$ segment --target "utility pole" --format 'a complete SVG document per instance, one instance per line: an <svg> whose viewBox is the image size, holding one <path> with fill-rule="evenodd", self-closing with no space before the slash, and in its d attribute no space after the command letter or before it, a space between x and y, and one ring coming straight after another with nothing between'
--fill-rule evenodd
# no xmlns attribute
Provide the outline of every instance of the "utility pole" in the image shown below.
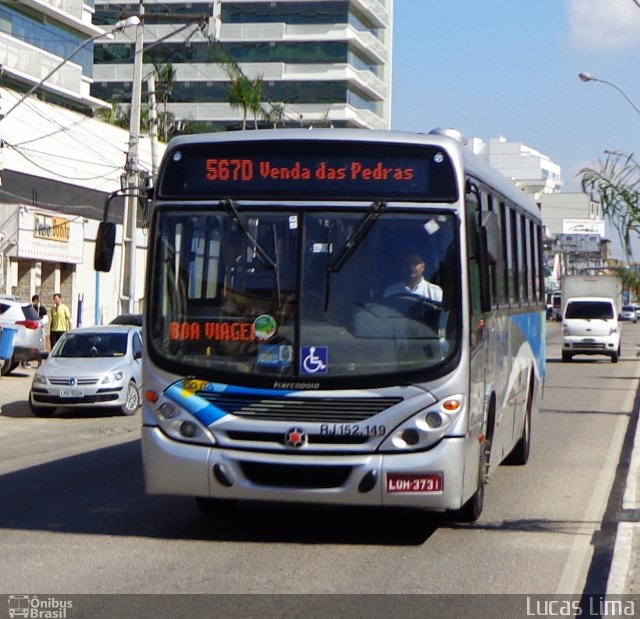
<svg viewBox="0 0 640 619"><path fill-rule="evenodd" d="M121 290L120 294L121 312L126 313L135 313L136 291L136 247L137 225L137 210L141 184L141 178L138 149L140 134L142 80L143 66L144 0L139 0L139 23L136 28L134 61L130 112L129 145L123 180L123 188L126 192L123 220L123 248L121 266Z"/></svg>
<svg viewBox="0 0 640 619"><path fill-rule="evenodd" d="M147 82L149 101L149 116L150 138L152 166L151 175L154 180L156 176L158 167L158 121L155 86L155 67L147 77Z"/></svg>

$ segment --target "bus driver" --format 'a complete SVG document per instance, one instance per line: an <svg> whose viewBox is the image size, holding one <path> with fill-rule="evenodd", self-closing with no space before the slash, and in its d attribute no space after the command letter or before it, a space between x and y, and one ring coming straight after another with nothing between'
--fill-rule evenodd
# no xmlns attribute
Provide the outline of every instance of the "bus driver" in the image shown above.
<svg viewBox="0 0 640 619"><path fill-rule="evenodd" d="M428 281L424 277L424 273L426 266L426 261L416 250L408 253L403 257L402 266L404 278L403 281L396 282L389 285L386 289L383 295L384 298L394 295L401 294L412 294L440 303L443 297L443 291L441 287Z"/></svg>

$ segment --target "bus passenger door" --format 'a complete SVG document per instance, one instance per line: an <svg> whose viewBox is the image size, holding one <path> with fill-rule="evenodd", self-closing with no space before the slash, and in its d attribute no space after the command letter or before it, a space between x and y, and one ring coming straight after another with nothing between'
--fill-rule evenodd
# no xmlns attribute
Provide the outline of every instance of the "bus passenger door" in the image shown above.
<svg viewBox="0 0 640 619"><path fill-rule="evenodd" d="M483 295L480 247L480 219L481 213L480 194L477 186L469 184L466 199L466 220L469 283L469 306L470 310L468 342L470 359L469 376L469 428L472 444L467 451L468 467L476 467L480 457L480 447L473 450L472 445L484 446L484 438L492 431L488 426L486 399L487 366L489 361L487 316L483 310Z"/></svg>

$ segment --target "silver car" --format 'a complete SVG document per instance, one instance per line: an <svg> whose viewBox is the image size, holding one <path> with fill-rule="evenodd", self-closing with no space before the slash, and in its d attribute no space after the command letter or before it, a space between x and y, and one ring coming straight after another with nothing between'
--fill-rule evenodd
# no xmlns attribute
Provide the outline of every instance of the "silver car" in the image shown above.
<svg viewBox="0 0 640 619"><path fill-rule="evenodd" d="M636 307L633 305L623 305L619 314L618 319L621 321L630 321L636 323L638 319L636 311Z"/></svg>
<svg viewBox="0 0 640 619"><path fill-rule="evenodd" d="M0 359L0 374L4 376L13 370L23 361L38 361L47 356L43 322L30 302L19 297L6 295L0 295L0 322L3 328L10 328L16 330L13 355L10 359Z"/></svg>
<svg viewBox="0 0 640 619"><path fill-rule="evenodd" d="M91 406L111 407L126 415L134 415L141 403L142 378L141 367L142 347L141 328L133 326L108 325L80 328L66 332L56 343L47 360L35 373L29 396L29 405L35 416L46 417L51 416L57 408L75 408Z"/></svg>

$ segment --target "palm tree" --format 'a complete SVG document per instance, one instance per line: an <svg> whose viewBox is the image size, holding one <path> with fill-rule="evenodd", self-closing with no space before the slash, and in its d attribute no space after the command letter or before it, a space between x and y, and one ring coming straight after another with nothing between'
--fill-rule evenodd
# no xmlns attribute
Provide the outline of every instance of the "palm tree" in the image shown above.
<svg viewBox="0 0 640 619"><path fill-rule="evenodd" d="M249 113L253 114L254 124L254 128L258 129L258 117L264 117L263 104L263 98L264 84L262 76L258 76L254 81L248 78L236 62L226 51L222 63L228 76L230 77L231 81L228 88L228 96L230 106L235 109L242 108L243 116L242 130L245 130Z"/></svg>
<svg viewBox="0 0 640 619"><path fill-rule="evenodd" d="M598 169L587 167L580 170L582 188L585 192L598 195L605 216L617 230L627 256L632 256L631 245L632 235L640 235L640 166L632 154L628 155L623 153L613 152L607 154L606 160L600 163Z"/></svg>
<svg viewBox="0 0 640 619"><path fill-rule="evenodd" d="M156 77L156 95L163 105L163 111L161 124L164 142L168 141L169 133L169 128L171 124L167 107L169 101L175 84L176 75L176 71L171 63L160 63L154 62L153 64Z"/></svg>

